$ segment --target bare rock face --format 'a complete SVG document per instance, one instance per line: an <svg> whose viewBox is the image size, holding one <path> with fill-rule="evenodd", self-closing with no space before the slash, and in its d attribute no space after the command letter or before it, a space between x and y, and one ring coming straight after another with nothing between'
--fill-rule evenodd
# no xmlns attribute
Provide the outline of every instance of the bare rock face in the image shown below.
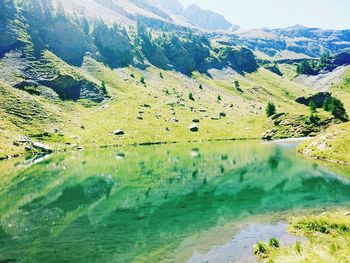
<svg viewBox="0 0 350 263"><path fill-rule="evenodd" d="M61 99L66 100L68 99L76 101L76 100L84 98L85 99L89 99L96 102L101 102L104 98L104 94L96 84L92 82L85 79L81 79L73 77L69 75L59 75L53 79L47 80L39 80L40 84L44 85L51 88L59 95Z"/></svg>
<svg viewBox="0 0 350 263"><path fill-rule="evenodd" d="M221 15L214 12L208 10L204 10L195 5L192 5L185 9L182 14L190 23L203 29L210 30L226 30L230 29L233 25L229 22Z"/></svg>
<svg viewBox="0 0 350 263"><path fill-rule="evenodd" d="M112 67L116 67L125 66L132 63L132 47L130 43L131 42L126 33L122 31L115 27L109 29L105 24L100 24L93 32L95 44L99 49L100 53L104 56Z"/></svg>
<svg viewBox="0 0 350 263"><path fill-rule="evenodd" d="M87 35L76 25L66 20L61 19L53 22L50 26L46 27L46 30L40 33L41 38L47 43L52 51L59 57L66 62L73 65L79 66L82 64L85 53L88 52L94 53L98 50L94 46L91 38Z"/></svg>
<svg viewBox="0 0 350 263"><path fill-rule="evenodd" d="M150 0L150 3L153 4L154 4L174 14L179 15L182 13L184 8L183 7L181 3L177 0Z"/></svg>

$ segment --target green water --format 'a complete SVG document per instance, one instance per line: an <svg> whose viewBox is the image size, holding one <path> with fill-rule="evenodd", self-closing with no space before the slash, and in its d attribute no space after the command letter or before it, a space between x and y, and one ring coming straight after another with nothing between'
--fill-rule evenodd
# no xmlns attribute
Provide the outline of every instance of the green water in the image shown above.
<svg viewBox="0 0 350 263"><path fill-rule="evenodd" d="M318 165L296 154L293 145L264 144L257 142L221 142L200 144L181 144L86 151L64 154L57 154L33 162L17 159L0 163L0 261L17 262L163 262L186 261L197 248L196 244L188 245L183 255L180 248L190 239L226 224L237 225L250 220L258 220L272 214L287 213L291 211L350 205L350 175L337 175ZM210 244L218 238L214 232L207 237Z"/></svg>

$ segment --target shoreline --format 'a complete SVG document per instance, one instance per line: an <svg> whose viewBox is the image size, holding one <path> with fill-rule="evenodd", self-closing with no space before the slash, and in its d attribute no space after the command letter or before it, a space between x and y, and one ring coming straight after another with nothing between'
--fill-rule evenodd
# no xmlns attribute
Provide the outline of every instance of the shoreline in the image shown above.
<svg viewBox="0 0 350 263"><path fill-rule="evenodd" d="M264 141L260 138L217 138L219 139L197 140L174 141L166 141L144 142L136 143L118 144L102 145L91 147L82 147L82 149L74 149L66 148L58 150L53 150L53 153L35 152L28 152L28 155L35 157L36 156L40 156L47 155L55 153L72 152L83 151L89 149L103 149L121 147L128 147L126 146L135 147L142 146L165 145L170 144L193 143L199 143L212 142L235 141ZM0 156L0 162L5 161L11 159L22 157L27 155L27 153L19 153L11 155Z"/></svg>

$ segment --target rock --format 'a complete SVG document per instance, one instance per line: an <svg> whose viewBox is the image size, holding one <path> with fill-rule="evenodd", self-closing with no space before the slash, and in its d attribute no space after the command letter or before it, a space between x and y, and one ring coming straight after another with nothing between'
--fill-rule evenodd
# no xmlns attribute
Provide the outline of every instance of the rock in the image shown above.
<svg viewBox="0 0 350 263"><path fill-rule="evenodd" d="M122 130L116 130L115 132L114 130L114 135L121 136L125 134L126 133Z"/></svg>
<svg viewBox="0 0 350 263"><path fill-rule="evenodd" d="M25 146L25 151L32 151L33 149L33 148L29 146Z"/></svg>
<svg viewBox="0 0 350 263"><path fill-rule="evenodd" d="M178 122L180 121L176 118L172 118L171 121L174 122Z"/></svg>
<svg viewBox="0 0 350 263"><path fill-rule="evenodd" d="M222 112L218 115L221 117L226 117L226 113L224 112Z"/></svg>
<svg viewBox="0 0 350 263"><path fill-rule="evenodd" d="M195 123L199 123L201 121L198 119L193 119L192 122Z"/></svg>
<svg viewBox="0 0 350 263"><path fill-rule="evenodd" d="M201 109L200 107L199 112L206 112L206 109L202 108Z"/></svg>
<svg viewBox="0 0 350 263"><path fill-rule="evenodd" d="M220 117L212 117L211 120L220 120Z"/></svg>
<svg viewBox="0 0 350 263"><path fill-rule="evenodd" d="M85 129L85 126L83 125L82 124L80 128L82 129Z"/></svg>
<svg viewBox="0 0 350 263"><path fill-rule="evenodd" d="M165 131L169 132L170 130L171 129L167 127L166 126Z"/></svg>
<svg viewBox="0 0 350 263"><path fill-rule="evenodd" d="M125 154L121 152L120 152L116 154L116 159L119 160L123 160L125 158Z"/></svg>
<svg viewBox="0 0 350 263"><path fill-rule="evenodd" d="M350 212L346 212L345 214L344 212L344 216L350 216Z"/></svg>
<svg viewBox="0 0 350 263"><path fill-rule="evenodd" d="M36 142L32 144L32 148L33 148L38 151L45 153L52 153L53 151L50 147L45 145L41 143Z"/></svg>
<svg viewBox="0 0 350 263"><path fill-rule="evenodd" d="M192 124L189 126L189 130L192 132L198 132L199 130L199 128L197 124Z"/></svg>

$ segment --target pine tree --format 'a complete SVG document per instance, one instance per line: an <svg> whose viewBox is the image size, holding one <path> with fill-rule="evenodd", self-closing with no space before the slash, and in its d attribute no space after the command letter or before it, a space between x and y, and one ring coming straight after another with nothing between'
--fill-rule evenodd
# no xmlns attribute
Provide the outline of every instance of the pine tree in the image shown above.
<svg viewBox="0 0 350 263"><path fill-rule="evenodd" d="M107 94L107 91L105 81L102 81L101 86L102 92L105 94Z"/></svg>
<svg viewBox="0 0 350 263"><path fill-rule="evenodd" d="M326 96L326 97L323 102L323 109L326 111L330 111L330 104L331 102L329 96Z"/></svg>
<svg viewBox="0 0 350 263"><path fill-rule="evenodd" d="M331 112L334 117L336 118L344 121L348 121L348 116L344 107L343 103L338 99L333 97L331 100L330 107Z"/></svg>
<svg viewBox="0 0 350 263"><path fill-rule="evenodd" d="M266 110L266 115L269 117L275 114L276 114L276 106L271 102L270 101L267 105Z"/></svg>

